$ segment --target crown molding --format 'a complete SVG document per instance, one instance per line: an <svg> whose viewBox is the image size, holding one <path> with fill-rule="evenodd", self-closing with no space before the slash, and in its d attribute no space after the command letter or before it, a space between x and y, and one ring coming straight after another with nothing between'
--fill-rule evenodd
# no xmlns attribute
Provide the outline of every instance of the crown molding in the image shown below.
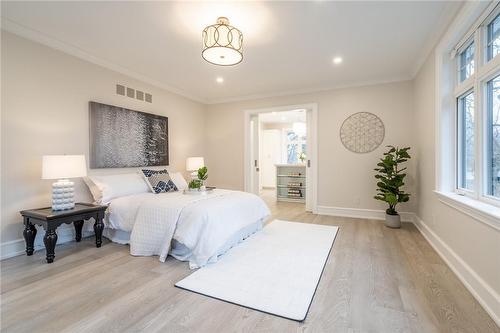
<svg viewBox="0 0 500 333"><path fill-rule="evenodd" d="M160 82L147 76L93 55L78 47L54 38L43 33L15 22L9 19L1 17L1 29L27 39L76 57L86 61L116 72L141 81L143 82L189 99L204 104L208 103L205 99L188 93L178 88Z"/></svg>
<svg viewBox="0 0 500 333"><path fill-rule="evenodd" d="M217 99L208 99L205 103L209 105L222 104L234 102L248 101L262 99L277 97L283 97L293 95L299 95L325 92L344 89L377 85L410 81L415 77L411 75L403 75L405 76L395 77L390 79L362 81L350 84L341 84L322 87L317 87L305 89L289 90L288 91L276 92L265 94L256 94L237 97L233 97Z"/></svg>
<svg viewBox="0 0 500 333"><path fill-rule="evenodd" d="M416 63L414 65L411 73L412 79L416 77L422 67L434 49L442 38L447 32L450 26L454 19L457 15L462 9L464 5L456 6L456 2L452 1L446 4L442 12L442 17L439 22L439 26L435 29L433 31L427 40L422 48Z"/></svg>
<svg viewBox="0 0 500 333"><path fill-rule="evenodd" d="M6 18L2 18L1 29L19 36L65 53L102 67L138 80L202 104L210 105L253 100L294 95L317 93L342 89L393 83L413 80L428 55L433 49L437 39L441 37L441 33L437 35L436 39L430 39L423 51L423 56L419 58L419 62L413 71L404 75L387 79L360 81L355 83L343 84L338 84L300 89L280 91L276 91L269 93L255 94L222 98L217 98L211 99L193 95L183 90L158 81L147 76L93 55L86 51L78 47L54 38L34 29L25 26Z"/></svg>

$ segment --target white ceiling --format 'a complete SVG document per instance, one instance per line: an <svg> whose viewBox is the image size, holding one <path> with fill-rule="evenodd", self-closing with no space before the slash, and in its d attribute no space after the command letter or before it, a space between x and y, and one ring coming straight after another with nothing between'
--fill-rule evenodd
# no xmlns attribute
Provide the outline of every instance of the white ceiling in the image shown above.
<svg viewBox="0 0 500 333"><path fill-rule="evenodd" d="M318 0L309 2L87 2L2 2L2 28L170 90L199 101L207 103L328 89L338 87L411 79L420 65L461 5L457 2L420 1L416 2L331 2ZM244 33L244 59L241 64L230 67L222 67L209 64L201 58L201 32L204 26L213 24L218 16L227 16L232 24ZM341 55L343 63L335 66L331 59ZM218 76L225 78L223 84L215 83Z"/></svg>

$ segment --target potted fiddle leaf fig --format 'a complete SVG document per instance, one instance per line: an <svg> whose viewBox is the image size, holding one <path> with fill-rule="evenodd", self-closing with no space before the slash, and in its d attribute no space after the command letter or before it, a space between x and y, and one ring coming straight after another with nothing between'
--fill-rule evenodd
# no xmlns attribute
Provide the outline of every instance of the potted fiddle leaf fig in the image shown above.
<svg viewBox="0 0 500 333"><path fill-rule="evenodd" d="M377 193L373 198L386 202L389 206L386 212L385 226L393 228L401 228L401 221L400 216L395 207L400 203L409 201L410 194L404 192L401 188L405 185L404 181L406 176L404 172L407 168L400 165L412 157L408 153L409 147L402 148L391 146L387 146L389 149L380 160L374 170L378 172L375 176L377 180Z"/></svg>

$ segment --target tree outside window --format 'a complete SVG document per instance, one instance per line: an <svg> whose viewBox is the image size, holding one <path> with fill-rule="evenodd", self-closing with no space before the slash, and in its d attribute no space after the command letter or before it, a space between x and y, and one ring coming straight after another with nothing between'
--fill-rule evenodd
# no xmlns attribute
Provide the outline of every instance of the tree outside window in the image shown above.
<svg viewBox="0 0 500 333"><path fill-rule="evenodd" d="M306 133L296 133L299 132L292 128L293 129L285 129L284 131L285 141L284 139L285 144L286 160L285 158L287 164L294 164L301 163L300 156L302 153L307 154L306 149L307 144L306 143Z"/></svg>

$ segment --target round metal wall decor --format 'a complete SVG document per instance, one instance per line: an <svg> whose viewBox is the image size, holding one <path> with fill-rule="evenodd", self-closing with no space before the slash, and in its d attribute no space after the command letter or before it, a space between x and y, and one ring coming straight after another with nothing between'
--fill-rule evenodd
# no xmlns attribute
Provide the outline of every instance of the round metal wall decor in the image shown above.
<svg viewBox="0 0 500 333"><path fill-rule="evenodd" d="M367 153L376 149L383 141L385 134L385 128L381 119L374 114L367 112L359 112L352 115L345 119L340 130L340 139L344 146L350 151L357 153Z"/></svg>

